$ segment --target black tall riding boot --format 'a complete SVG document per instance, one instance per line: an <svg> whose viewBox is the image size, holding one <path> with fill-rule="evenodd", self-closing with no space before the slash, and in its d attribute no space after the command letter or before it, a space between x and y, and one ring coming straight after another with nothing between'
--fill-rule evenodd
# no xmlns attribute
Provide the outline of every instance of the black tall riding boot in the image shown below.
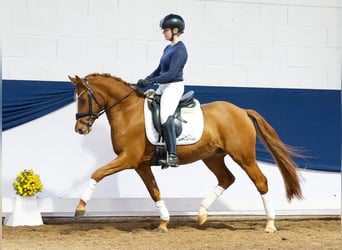
<svg viewBox="0 0 342 250"><path fill-rule="evenodd" d="M167 120L163 125L162 123L162 131L166 146L167 154L166 160L161 160L160 163L162 164L162 168L164 169L169 167L178 167L179 161L177 156L176 147L176 136L174 118L173 116L169 116Z"/></svg>

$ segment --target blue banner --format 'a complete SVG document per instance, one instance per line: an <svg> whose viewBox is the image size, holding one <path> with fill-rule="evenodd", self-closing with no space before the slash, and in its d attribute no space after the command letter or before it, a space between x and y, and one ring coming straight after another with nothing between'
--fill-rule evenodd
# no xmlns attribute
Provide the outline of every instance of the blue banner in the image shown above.
<svg viewBox="0 0 342 250"><path fill-rule="evenodd" d="M284 143L301 149L308 158L304 159L295 159L296 163L302 168L327 171L340 172L341 166L341 90L318 90L255 88L192 86L187 86L186 90L194 90L196 98L202 103L220 100L230 102L242 108L255 110L263 116L274 128ZM47 114L56 110L74 101L74 88L70 82L63 82L21 81L15 80L3 80L2 126L4 131ZM258 140L256 147L258 160L273 163L273 159Z"/></svg>
<svg viewBox="0 0 342 250"><path fill-rule="evenodd" d="M194 89L196 93L196 97L203 103L219 100L228 101L242 108L255 110L263 116L277 132L284 143L291 146L298 147L307 158L305 160L301 159L295 159L295 162L302 168L327 171L340 172L341 168L341 90L319 90L297 89L285 89L233 87L215 87L187 86L186 90ZM263 146L261 142L257 141L257 160L268 162L273 162L272 158Z"/></svg>
<svg viewBox="0 0 342 250"><path fill-rule="evenodd" d="M6 130L25 123L45 115L58 109L74 101L74 88L71 83L61 82L26 81L12 80L2 80L2 131Z"/></svg>

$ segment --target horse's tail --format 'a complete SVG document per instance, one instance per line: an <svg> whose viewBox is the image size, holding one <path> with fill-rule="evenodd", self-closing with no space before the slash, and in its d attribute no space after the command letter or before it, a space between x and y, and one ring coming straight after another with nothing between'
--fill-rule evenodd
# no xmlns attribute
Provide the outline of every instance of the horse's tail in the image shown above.
<svg viewBox="0 0 342 250"><path fill-rule="evenodd" d="M287 198L290 201L294 196L301 200L303 197L299 181L299 177L297 171L297 167L291 157L298 157L302 158L304 156L301 155L293 148L284 144L280 139L277 133L265 119L259 114L253 110L246 110L247 114L253 122L257 132L258 137L262 142L267 150L269 151L276 163L283 177L285 183Z"/></svg>

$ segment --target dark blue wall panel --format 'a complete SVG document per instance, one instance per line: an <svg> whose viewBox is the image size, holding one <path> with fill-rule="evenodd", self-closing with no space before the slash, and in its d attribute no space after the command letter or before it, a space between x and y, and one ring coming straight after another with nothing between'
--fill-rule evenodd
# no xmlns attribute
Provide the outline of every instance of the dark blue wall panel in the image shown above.
<svg viewBox="0 0 342 250"><path fill-rule="evenodd" d="M196 98L202 103L220 100L227 101L246 109L253 109L260 113L275 129L284 143L301 149L308 159L295 159L296 163L302 168L340 172L341 159L341 91L333 90L283 89L259 88L220 87L200 86L187 86L186 91L191 89L195 91ZM9 129L47 114L73 102L74 88L70 82L19 81L15 80L3 80L3 94L2 113L3 130ZM257 145L257 157L259 161L273 162L271 157L258 140Z"/></svg>

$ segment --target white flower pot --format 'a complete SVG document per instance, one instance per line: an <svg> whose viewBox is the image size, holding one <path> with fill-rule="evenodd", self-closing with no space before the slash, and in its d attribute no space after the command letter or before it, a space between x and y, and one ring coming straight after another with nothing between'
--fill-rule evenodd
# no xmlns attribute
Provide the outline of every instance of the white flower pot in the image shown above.
<svg viewBox="0 0 342 250"><path fill-rule="evenodd" d="M13 212L9 215L10 216L5 218L4 225L9 226L34 226L43 225L42 217L38 206L38 200L36 196L23 197L18 195L17 195L15 199Z"/></svg>

